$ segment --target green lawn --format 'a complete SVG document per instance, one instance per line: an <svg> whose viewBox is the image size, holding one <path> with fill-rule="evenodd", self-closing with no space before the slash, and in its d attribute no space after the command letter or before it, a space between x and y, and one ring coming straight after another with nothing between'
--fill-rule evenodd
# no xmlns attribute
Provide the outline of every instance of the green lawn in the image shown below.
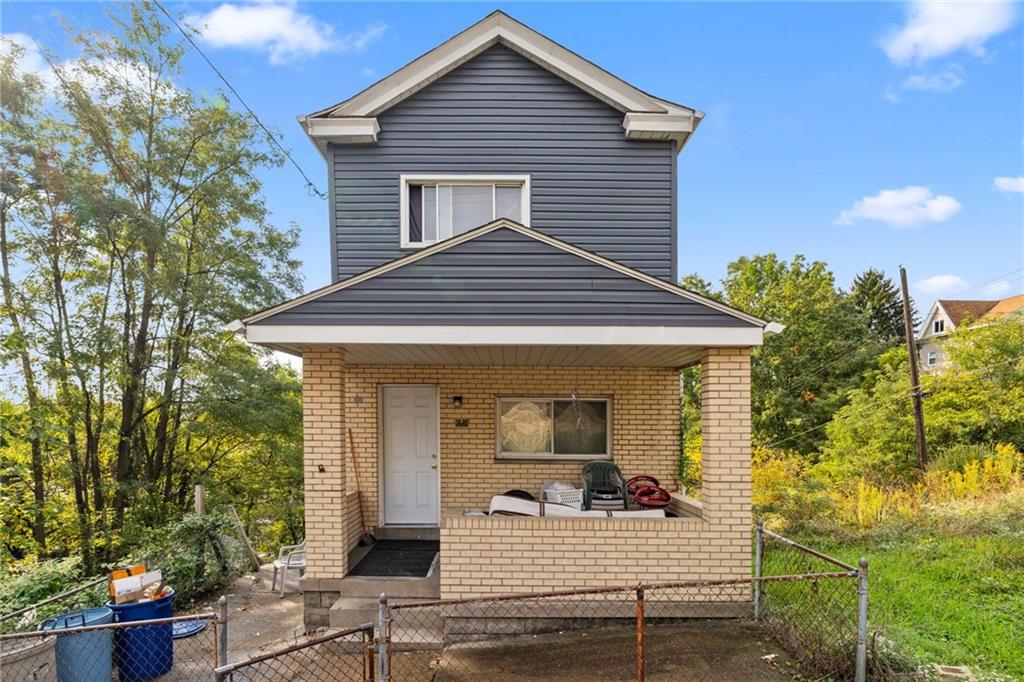
<svg viewBox="0 0 1024 682"><path fill-rule="evenodd" d="M830 545L819 538L808 541L815 547L853 564L862 555L869 559L870 614L872 625L883 627L891 638L908 651L934 663L969 666L976 672L993 673L1024 681L1024 532L1006 535L973 537L929 536L896 539L886 544L871 542Z"/></svg>

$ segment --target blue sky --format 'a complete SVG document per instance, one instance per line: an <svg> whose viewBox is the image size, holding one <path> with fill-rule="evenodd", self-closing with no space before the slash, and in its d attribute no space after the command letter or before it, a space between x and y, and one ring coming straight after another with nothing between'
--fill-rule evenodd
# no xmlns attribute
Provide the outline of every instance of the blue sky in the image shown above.
<svg viewBox="0 0 1024 682"><path fill-rule="evenodd" d="M172 13L185 16L204 33L204 49L265 121L280 131L298 163L326 190L325 165L294 119L350 96L498 8L650 93L706 111L706 119L679 159L680 270L718 280L734 257L773 251L787 258L797 253L829 262L842 286L870 265L894 274L905 264L920 308L936 297L996 298L1024 291L1024 54L1021 8L1013 4L802 3L512 4L166 3ZM278 225L297 224L303 233L300 251L307 290L329 282L327 203L308 195L296 170L287 166L264 173L266 200ZM5 2L1 30L41 44L69 60L56 15L82 27L105 27L104 4ZM212 72L193 54L187 55L183 84L208 93L221 87ZM30 51L25 68L40 68Z"/></svg>

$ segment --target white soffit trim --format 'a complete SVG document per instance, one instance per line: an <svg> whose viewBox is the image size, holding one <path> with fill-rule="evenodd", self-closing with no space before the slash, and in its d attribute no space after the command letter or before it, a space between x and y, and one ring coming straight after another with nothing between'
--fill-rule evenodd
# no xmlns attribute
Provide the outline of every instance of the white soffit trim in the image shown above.
<svg viewBox="0 0 1024 682"><path fill-rule="evenodd" d="M626 112L622 125L626 132L627 139L644 140L673 140L677 142L677 147L681 147L683 142L694 130L694 112L656 114L641 112Z"/></svg>
<svg viewBox="0 0 1024 682"><path fill-rule="evenodd" d="M376 118L349 118L337 119L300 117L299 122L307 134L321 150L325 152L327 143L344 144L369 144L376 143L380 128Z"/></svg>
<svg viewBox="0 0 1024 682"><path fill-rule="evenodd" d="M373 116L411 95L495 44L500 42L621 111L667 112L668 108L663 103L501 12L497 11L353 97L337 105L315 113L310 117L364 117Z"/></svg>
<svg viewBox="0 0 1024 682"><path fill-rule="evenodd" d="M265 325L246 327L246 337L249 342L263 345L276 344L302 345L368 344L471 345L505 346L510 345L589 345L594 346L617 345L644 346L760 346L763 341L763 330L758 327L670 327L648 326L483 326L461 325L429 326L407 325Z"/></svg>
<svg viewBox="0 0 1024 682"><path fill-rule="evenodd" d="M321 288L243 319L243 324L248 325L333 292L346 288L427 257L501 228L509 229L595 263L639 280L691 301L696 302L757 326L760 333L768 322L645 273L638 271L525 226L508 219L502 218L465 233L438 243L360 274Z"/></svg>

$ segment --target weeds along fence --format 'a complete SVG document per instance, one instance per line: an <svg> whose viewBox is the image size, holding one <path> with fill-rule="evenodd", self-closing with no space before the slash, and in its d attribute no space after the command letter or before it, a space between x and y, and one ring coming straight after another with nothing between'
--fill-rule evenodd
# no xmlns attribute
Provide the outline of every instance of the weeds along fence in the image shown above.
<svg viewBox="0 0 1024 682"><path fill-rule="evenodd" d="M12 612L0 615L0 634L22 632L33 629L40 623L49 618L79 608L102 603L107 599L107 577L102 576L74 588Z"/></svg>

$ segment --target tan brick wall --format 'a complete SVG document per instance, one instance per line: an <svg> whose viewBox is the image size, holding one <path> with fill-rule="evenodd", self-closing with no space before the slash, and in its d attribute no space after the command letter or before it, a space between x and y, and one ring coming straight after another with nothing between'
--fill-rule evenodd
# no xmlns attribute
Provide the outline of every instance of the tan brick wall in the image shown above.
<svg viewBox="0 0 1024 682"><path fill-rule="evenodd" d="M304 479L307 564L306 575L310 577L341 577L347 573L347 532L345 496L346 465L345 420L345 367L342 356L338 351L326 349L307 349L303 354Z"/></svg>
<svg viewBox="0 0 1024 682"><path fill-rule="evenodd" d="M461 516L463 509L486 506L491 496L510 487L536 491L547 478L578 480L581 462L496 461L496 397L500 395L568 396L578 374L571 368L345 366L340 353L312 349L304 355L305 470L309 577L343 577L347 551L358 538L353 473L348 463L346 428L352 428L368 525L377 525L379 440L377 395L380 385L407 383L438 385L440 394L442 507L447 511L442 530L442 595L446 597L670 580L745 577L750 571L750 411L749 348L705 350L702 361L702 402L704 425L703 517L657 520L620 519L480 518ZM678 450L678 376L674 370L641 368L581 368L578 372L580 394L612 398L613 456L626 475L652 474L674 489ZM452 406L453 395L463 396L462 408ZM455 419L469 419L469 427L455 427Z"/></svg>
<svg viewBox="0 0 1024 682"><path fill-rule="evenodd" d="M702 357L702 402L704 425L704 480L702 504L680 499L676 507L703 514L701 518L640 519L573 519L447 516L441 530L441 588L444 599L502 593L622 585L631 583L697 579L743 578L750 575L750 406L748 349L709 349ZM671 423L676 424L674 402L656 392L673 410ZM660 433L663 423L651 420L646 426Z"/></svg>
<svg viewBox="0 0 1024 682"><path fill-rule="evenodd" d="M350 366L346 382L346 424L353 430L359 477L369 524L377 526L379 441L377 391L384 384L437 384L440 395L440 470L442 510L461 512L470 507L486 508L492 496L515 487L537 494L544 479L579 480L582 461L546 462L496 459L496 400L498 396L568 397L575 379L572 368L375 366ZM580 395L612 398L612 447L614 460L627 477L642 473L655 476L665 485L675 491L679 445L678 372L667 368L581 368L578 373ZM452 402L453 395L463 396L463 407L455 408ZM455 427L455 419L469 419L469 427ZM348 489L354 489L355 477L348 475Z"/></svg>
<svg viewBox="0 0 1024 682"><path fill-rule="evenodd" d="M750 408L750 359L749 348L712 348L704 351L701 368L701 394L703 446L702 451L703 478L702 483L703 512L705 517L716 524L716 528L748 534L751 524Z"/></svg>
<svg viewBox="0 0 1024 682"><path fill-rule="evenodd" d="M540 591L554 589L613 586L650 582L695 579L726 579L750 576L750 552L749 531L742 539L717 533L709 522L694 518L655 519L566 519L511 517L462 517L447 518L441 532L441 594L443 598L458 598L491 594Z"/></svg>

